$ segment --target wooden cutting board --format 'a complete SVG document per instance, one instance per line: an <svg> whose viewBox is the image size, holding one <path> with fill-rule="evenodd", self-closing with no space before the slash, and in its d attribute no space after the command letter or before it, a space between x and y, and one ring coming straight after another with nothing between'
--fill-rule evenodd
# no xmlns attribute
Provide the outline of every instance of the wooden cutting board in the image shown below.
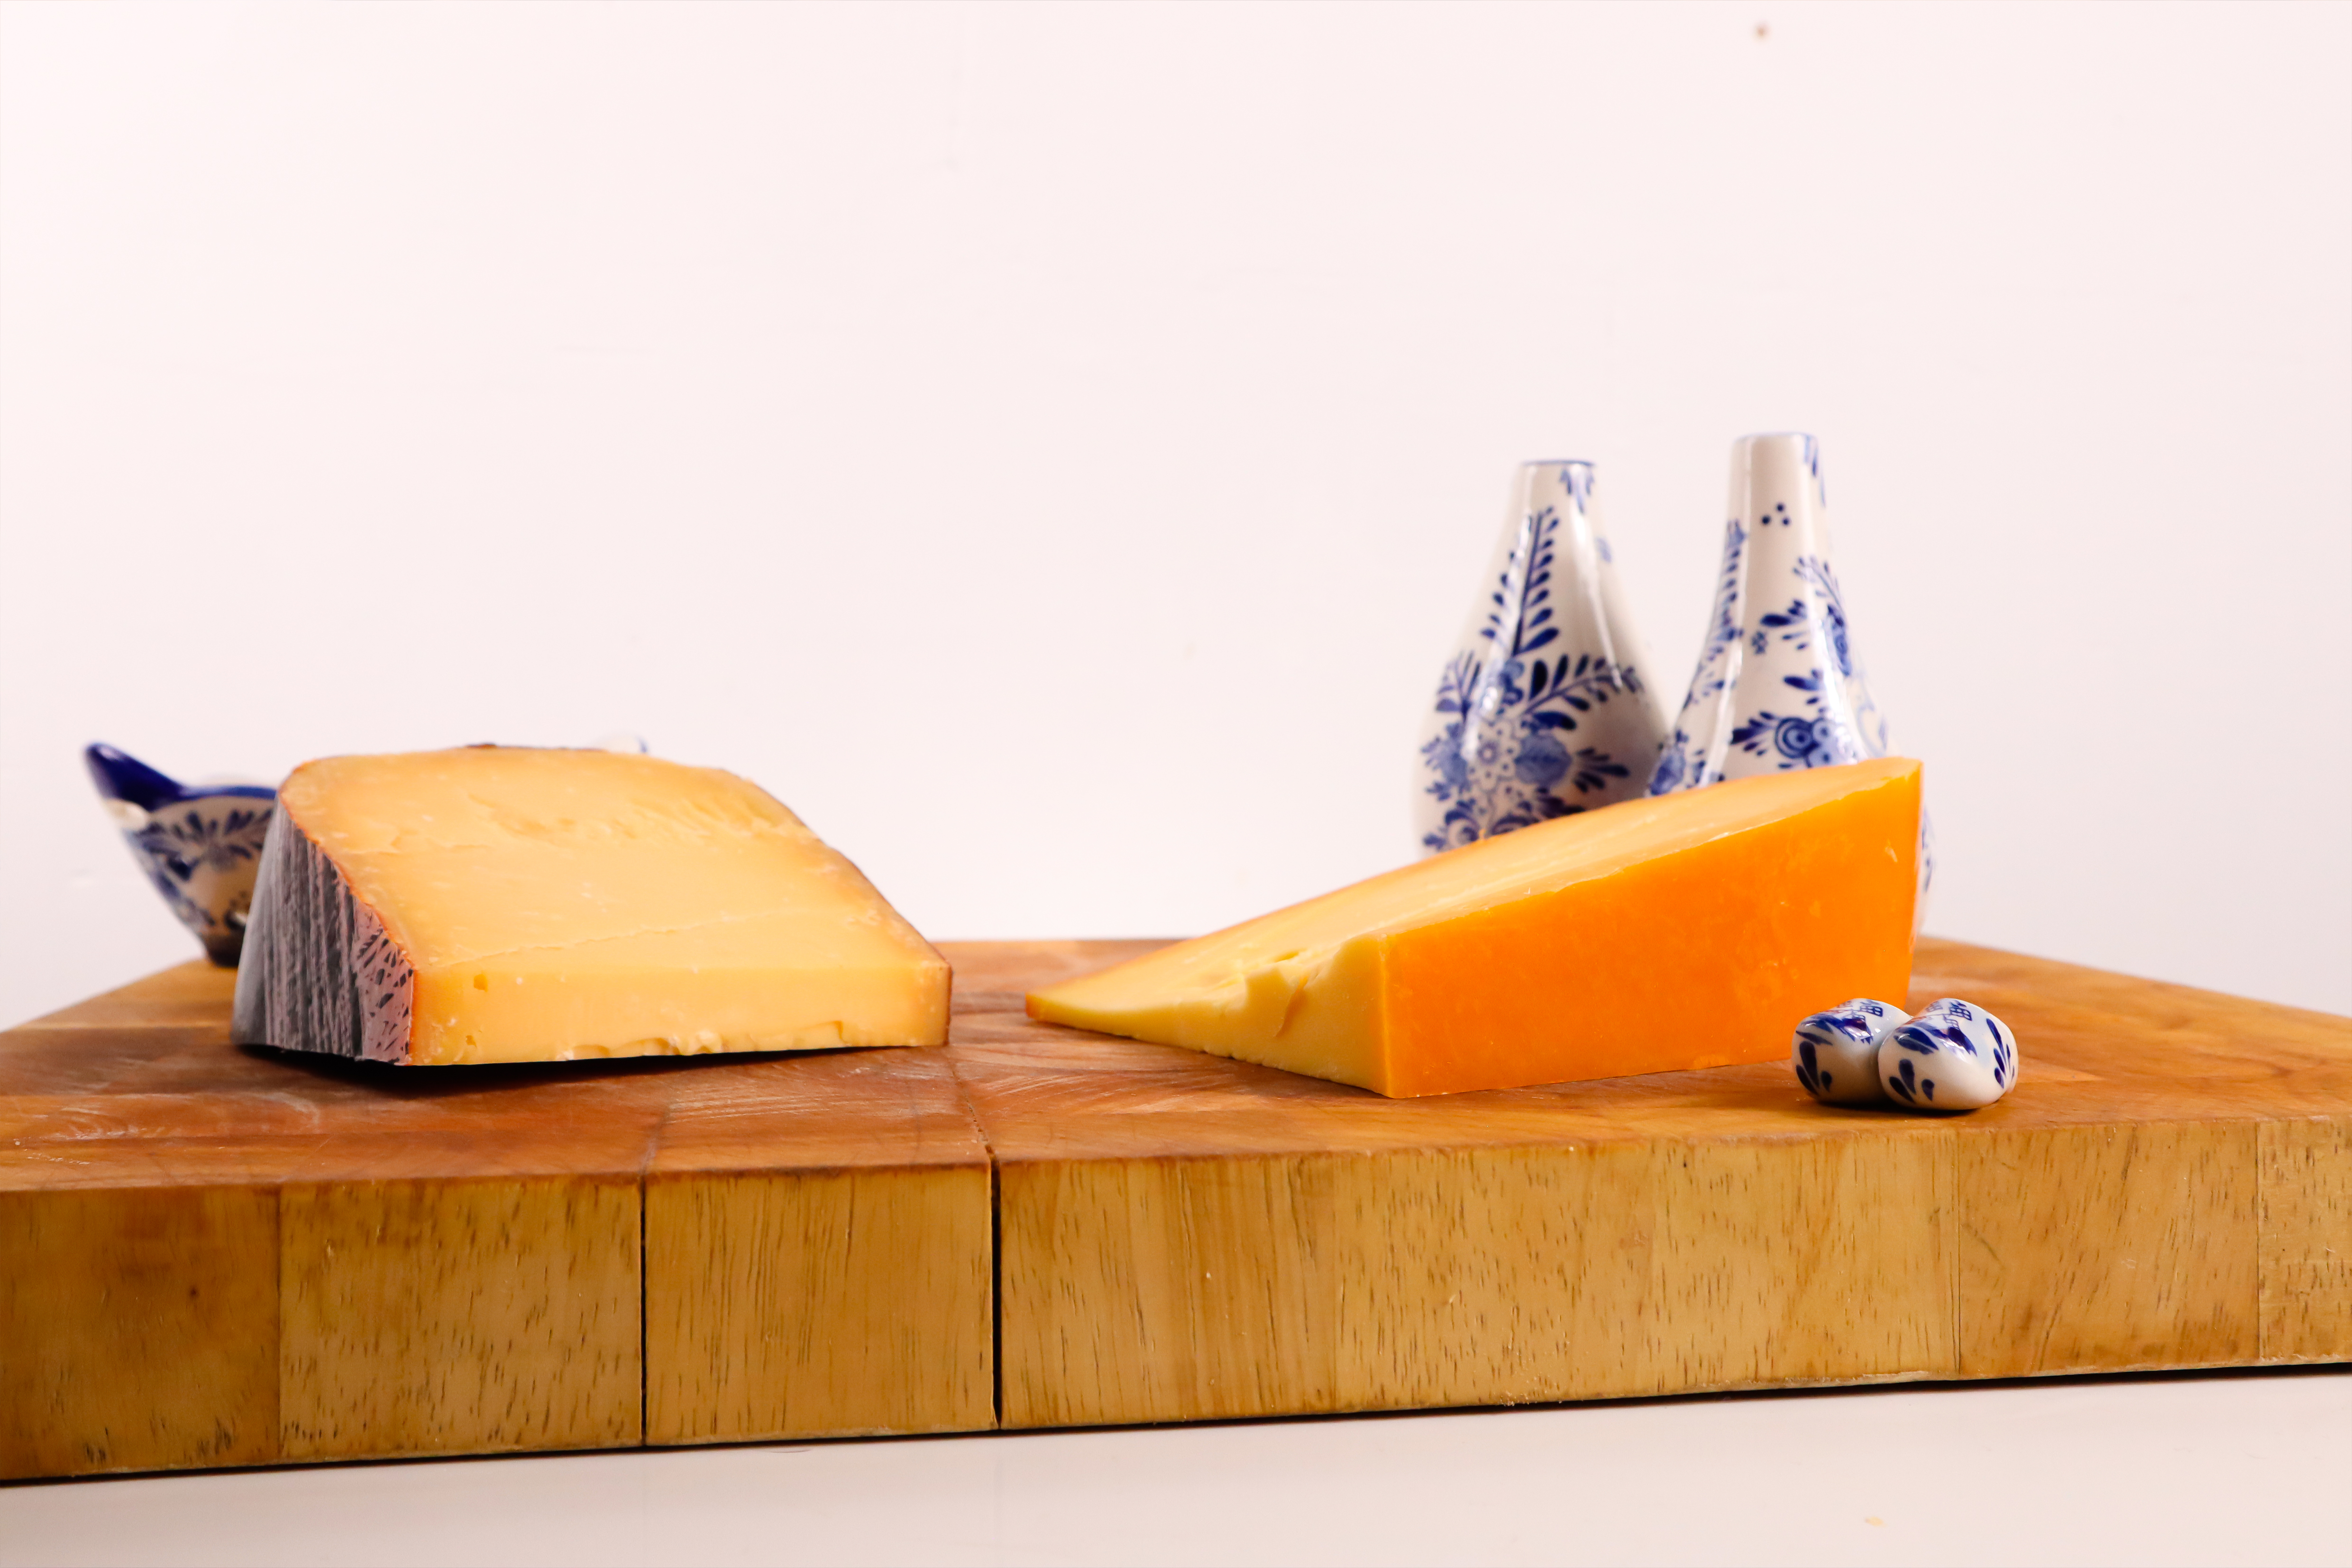
<svg viewBox="0 0 2352 1568"><path fill-rule="evenodd" d="M1999 1012L2019 1033L2026 1069L2009 1100L1968 1118L1933 1119L1815 1106L1781 1066L1749 1067L1402 1102L1253 1066L1028 1021L1021 993L1151 946L1076 942L949 945L957 973L953 1043L942 1050L443 1070L393 1070L229 1045L229 974L192 963L0 1036L0 1477L389 1457L1137 1422L1660 1395L1709 1389L2352 1359L2352 1021L1930 939L1922 945L1911 1004L1957 993Z"/></svg>

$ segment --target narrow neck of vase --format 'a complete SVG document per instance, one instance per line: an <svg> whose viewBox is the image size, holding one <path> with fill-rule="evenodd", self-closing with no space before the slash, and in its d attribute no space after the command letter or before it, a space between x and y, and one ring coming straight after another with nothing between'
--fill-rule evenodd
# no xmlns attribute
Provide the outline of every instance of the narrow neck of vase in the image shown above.
<svg viewBox="0 0 2352 1568"><path fill-rule="evenodd" d="M1731 454L1727 514L1748 535L1751 558L1793 559L1801 555L1826 559L1830 550L1827 505L1817 439L1806 434L1775 434L1746 436L1735 442Z"/></svg>
<svg viewBox="0 0 2352 1568"><path fill-rule="evenodd" d="M1565 522L1570 522L1580 533L1589 530L1592 526L1594 465L1581 460L1553 460L1523 463L1515 476L1513 493L1513 517L1525 519L1549 507Z"/></svg>
<svg viewBox="0 0 2352 1568"><path fill-rule="evenodd" d="M1614 580L1612 551L1601 528L1591 463L1572 460L1522 463L1513 478L1510 504L1488 580L1496 585L1473 614L1472 634L1488 643L1488 662L1504 666L1537 657L1555 661L1565 652L1574 658L1598 659L1610 669L1630 669L1643 661Z"/></svg>

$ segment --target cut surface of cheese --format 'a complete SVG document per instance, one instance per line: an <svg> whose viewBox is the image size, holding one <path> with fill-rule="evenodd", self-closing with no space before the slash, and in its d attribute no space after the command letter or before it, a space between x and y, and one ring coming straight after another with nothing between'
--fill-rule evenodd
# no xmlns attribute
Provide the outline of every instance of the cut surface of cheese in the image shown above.
<svg viewBox="0 0 2352 1568"><path fill-rule="evenodd" d="M1801 1018L1856 996L1903 998L1908 986L1921 768L1912 759L1890 758L1773 775L1601 808L1463 846L1293 907L1030 995L1027 1011L1038 1019L1255 1061L1402 1097L1779 1060Z"/></svg>
<svg viewBox="0 0 2352 1568"><path fill-rule="evenodd" d="M851 864L764 790L723 771L614 752L478 747L446 751L328 758L299 767L281 788L254 896L234 1010L236 1040L415 1065L943 1042L950 977L947 964Z"/></svg>

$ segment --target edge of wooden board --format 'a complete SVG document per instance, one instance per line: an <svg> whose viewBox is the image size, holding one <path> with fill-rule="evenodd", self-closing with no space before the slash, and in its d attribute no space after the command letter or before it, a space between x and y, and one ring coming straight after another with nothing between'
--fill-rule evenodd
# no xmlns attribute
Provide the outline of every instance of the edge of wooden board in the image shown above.
<svg viewBox="0 0 2352 1568"><path fill-rule="evenodd" d="M739 1063L725 1093L690 1071L460 1081L387 1104L346 1072L310 1071L298 1094L249 1092L221 1051L219 979L192 964L10 1033L77 1043L0 1084L0 1256L44 1260L0 1276L0 1478L368 1458L1507 1405L1718 1391L2352 1360L2352 1021L1931 940L1920 951L1922 985L2040 1009L2022 1098L1968 1120L1925 1122L1811 1107L1762 1068L1487 1095L1484 1134L1447 1139L1444 1110L1029 1022L1018 1010L1025 984L1149 948L1148 942L947 945L960 976L955 1045ZM2194 1117L2167 1112L2177 1085L2083 1054L2126 1018L2200 1063ZM1213 1154L1179 1152L1190 1132L1244 1105L1255 1120ZM624 1126L533 1132L523 1101L562 1124L625 1104ZM196 1137L157 1136L194 1094L214 1118ZM504 1141L485 1155L478 1117L495 1113ZM1065 1082L1014 1116L1008 1095ZM1673 1130L1694 1116L1713 1130L1696 1146ZM817 1102L841 1112L818 1135L805 1112Z"/></svg>

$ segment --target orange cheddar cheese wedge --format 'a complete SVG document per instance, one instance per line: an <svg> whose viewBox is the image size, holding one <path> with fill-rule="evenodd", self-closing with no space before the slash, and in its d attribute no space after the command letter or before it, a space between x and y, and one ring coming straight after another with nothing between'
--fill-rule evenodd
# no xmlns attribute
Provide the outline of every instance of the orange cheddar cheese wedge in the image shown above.
<svg viewBox="0 0 2352 1568"><path fill-rule="evenodd" d="M1610 805L1455 849L1307 902L1028 996L1032 1018L1237 1058L1403 1097L1780 1060L1801 1018L1858 996L1903 998L1910 972L1921 769L1913 759L1890 758L1729 781L1700 790Z"/></svg>

